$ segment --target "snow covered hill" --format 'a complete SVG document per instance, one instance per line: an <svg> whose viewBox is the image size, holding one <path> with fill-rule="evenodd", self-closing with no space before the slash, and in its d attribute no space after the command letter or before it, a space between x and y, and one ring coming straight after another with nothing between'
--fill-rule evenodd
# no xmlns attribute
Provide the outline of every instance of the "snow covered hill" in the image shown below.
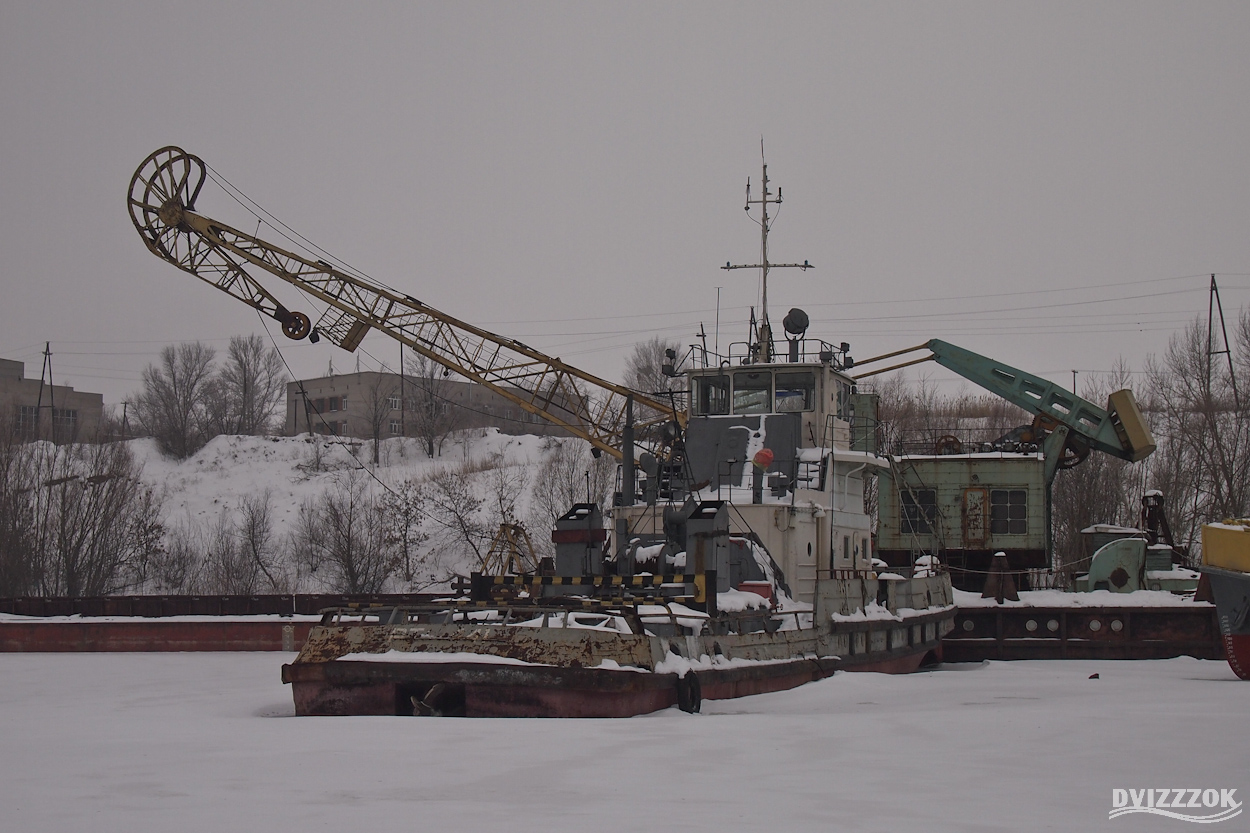
<svg viewBox="0 0 1250 833"><path fill-rule="evenodd" d="M306 592L343 590L328 576L307 568L298 549L301 515L327 495L347 489L358 490L363 500L383 504L410 486L422 493L414 531L420 550L415 559L431 568L407 579L399 570L384 586L389 592L417 589L453 573L463 574L476 567L474 546L483 547L503 519L528 523L536 549L549 540L550 513L566 501L585 498L585 469L596 468L600 495L605 482L603 461L591 461L586 442L528 435L511 436L487 429L462 432L445 443L442 455L429 459L416 440L395 438L381 442L378 465L372 465L372 443L344 438L218 436L192 457L180 462L161 455L152 439L133 440L128 445L142 467L142 480L161 495L168 558L192 563L162 563L146 589L191 592L237 592L242 589L221 573L234 568L222 559L246 562L245 554L222 555L222 542L242 537L248 507L266 506L265 557L276 570L277 588L262 569L248 592ZM430 499L441 496L444 511L463 511L475 528L453 536ZM566 471L563 485L541 475L561 466ZM436 479L450 489L462 484L464 491L434 495ZM536 487L547 496L536 500Z"/></svg>

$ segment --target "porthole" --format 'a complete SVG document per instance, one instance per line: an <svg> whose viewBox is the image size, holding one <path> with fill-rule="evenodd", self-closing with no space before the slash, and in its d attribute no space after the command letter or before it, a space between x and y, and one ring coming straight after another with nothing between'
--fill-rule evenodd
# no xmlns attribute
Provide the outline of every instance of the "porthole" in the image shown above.
<svg viewBox="0 0 1250 833"><path fill-rule="evenodd" d="M1096 632L1100 631L1102 627L1102 624L1100 620L1094 619L1090 621L1088 626L1091 631Z"/></svg>
<svg viewBox="0 0 1250 833"><path fill-rule="evenodd" d="M1124 626L1122 620L1113 620L1110 625L1111 630L1118 633L1122 631Z"/></svg>
<svg viewBox="0 0 1250 833"><path fill-rule="evenodd" d="M962 626L965 631L971 631L974 629L974 625L973 621L969 619L964 619Z"/></svg>
<svg viewBox="0 0 1250 833"><path fill-rule="evenodd" d="M1056 632L1059 628L1059 623L1057 619L1052 619L1047 622L1047 628L1051 633Z"/></svg>
<svg viewBox="0 0 1250 833"><path fill-rule="evenodd" d="M1038 622L1030 618L1025 625L1026 630L1030 632L1030 633L1035 632L1038 628Z"/></svg>

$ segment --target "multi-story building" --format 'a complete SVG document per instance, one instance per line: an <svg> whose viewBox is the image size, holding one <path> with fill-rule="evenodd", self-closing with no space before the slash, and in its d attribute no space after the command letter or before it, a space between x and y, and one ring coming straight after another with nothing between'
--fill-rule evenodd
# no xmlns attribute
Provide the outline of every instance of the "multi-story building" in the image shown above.
<svg viewBox="0 0 1250 833"><path fill-rule="evenodd" d="M381 438L419 434L422 409L447 409L451 411L446 422L453 429L495 427L506 434L532 434L564 436L568 433L480 384L443 379L431 383L387 372L367 371L294 381L287 384L285 434L316 433L372 439L375 425Z"/></svg>
<svg viewBox="0 0 1250 833"><path fill-rule="evenodd" d="M24 362L0 359L0 419L9 421L24 439L52 439L60 443L96 439L103 417L103 394L76 391L70 386L42 384L39 379L26 379Z"/></svg>

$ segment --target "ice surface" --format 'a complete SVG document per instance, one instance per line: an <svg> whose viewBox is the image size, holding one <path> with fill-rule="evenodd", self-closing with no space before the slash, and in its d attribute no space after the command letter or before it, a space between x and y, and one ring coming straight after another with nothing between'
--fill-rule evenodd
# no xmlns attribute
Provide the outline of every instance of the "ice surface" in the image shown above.
<svg viewBox="0 0 1250 833"><path fill-rule="evenodd" d="M1240 734L1250 685L1238 682L1225 662L1195 660L1023 662L956 665L908 676L844 673L791 691L727 701L705 701L700 716L671 710L628 720L475 720L399 717L294 718L290 690L279 682L279 666L293 654L0 654L0 744L6 753L0 796L4 830L181 833L240 831L438 830L555 833L632 826L689 833L742 831L1069 831L1110 829L1111 789L1162 785L1246 789L1246 742ZM1125 831L1176 831L1176 821L1135 817Z"/></svg>

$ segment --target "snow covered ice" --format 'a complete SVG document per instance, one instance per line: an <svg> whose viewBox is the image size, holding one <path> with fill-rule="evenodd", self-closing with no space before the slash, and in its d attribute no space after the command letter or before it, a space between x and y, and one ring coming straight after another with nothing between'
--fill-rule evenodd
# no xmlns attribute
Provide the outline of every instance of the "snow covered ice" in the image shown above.
<svg viewBox="0 0 1250 833"><path fill-rule="evenodd" d="M335 830L578 831L616 829L703 831L852 831L1177 830L1182 823L1158 817L1107 821L1113 788L1171 785L1238 788L1238 798L1248 793L1245 740L1237 731L1249 692L1223 661L1045 661L956 665L904 677L848 672L786 692L726 701L705 701L699 716L672 710L621 720L477 719L376 717L294 718L290 690L279 682L279 668L292 654L183 654L0 654L0 737L5 763L0 785L1 829L17 831L286 831Z"/></svg>

